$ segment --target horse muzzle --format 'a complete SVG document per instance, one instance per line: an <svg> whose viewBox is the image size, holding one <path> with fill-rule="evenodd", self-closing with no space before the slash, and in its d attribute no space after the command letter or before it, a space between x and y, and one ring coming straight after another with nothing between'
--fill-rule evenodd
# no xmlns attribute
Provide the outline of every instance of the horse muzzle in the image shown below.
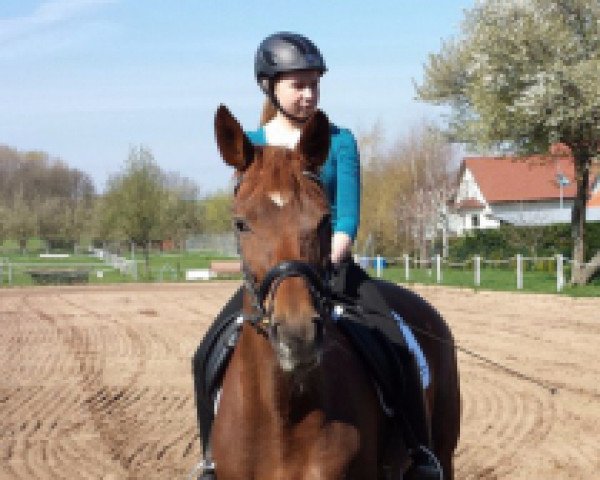
<svg viewBox="0 0 600 480"><path fill-rule="evenodd" d="M289 373L295 371L308 370L318 365L321 361L323 341L323 320L319 317L314 317L311 322L306 322L302 325L293 327L274 322L270 329L269 337L281 368L285 372Z"/></svg>
<svg viewBox="0 0 600 480"><path fill-rule="evenodd" d="M256 303L266 319L268 335L283 371L288 372L301 369L309 369L320 362L323 339L324 320L328 315L327 303L329 291L323 280L311 265L300 261L283 261L268 271L256 292ZM298 290L293 289L294 284L287 283L283 286L284 281L295 278L303 280L303 287L295 286L299 288L306 288L307 297L304 302L298 303ZM288 305L277 313L275 306L280 287L287 292L283 295L297 303L283 301ZM267 308L267 298L270 304Z"/></svg>

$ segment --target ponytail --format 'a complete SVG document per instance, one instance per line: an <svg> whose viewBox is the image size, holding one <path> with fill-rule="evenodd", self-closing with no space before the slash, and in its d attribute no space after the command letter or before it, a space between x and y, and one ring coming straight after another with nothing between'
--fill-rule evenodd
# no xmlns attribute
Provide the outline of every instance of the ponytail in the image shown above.
<svg viewBox="0 0 600 480"><path fill-rule="evenodd" d="M262 127L276 116L277 110L275 106L272 101L268 98L266 98L263 107L260 119L260 126Z"/></svg>

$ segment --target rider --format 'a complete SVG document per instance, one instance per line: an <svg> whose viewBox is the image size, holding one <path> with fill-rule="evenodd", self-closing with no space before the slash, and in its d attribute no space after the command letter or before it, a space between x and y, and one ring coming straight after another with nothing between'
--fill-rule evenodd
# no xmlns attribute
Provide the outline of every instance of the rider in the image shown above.
<svg viewBox="0 0 600 480"><path fill-rule="evenodd" d="M408 352L404 338L376 286L366 273L351 260L350 251L358 229L360 202L360 170L357 143L351 131L332 126L329 157L319 173L330 201L333 232L331 248L331 260L334 270L332 289L353 299L370 311L387 311L377 316L377 323L365 321L367 325L380 331L400 353L397 357L403 359L404 383L403 392L420 392L421 386L414 359ZM255 57L255 77L266 98L259 129L246 134L255 145L275 145L293 148L299 140L303 124L318 106L320 78L327 70L323 57L317 47L307 38L296 33L280 32L269 36L260 44ZM194 355L193 365L197 411L204 453L201 480L215 479L210 449L210 433L214 417L214 397L216 388L208 389L205 380L208 370L216 368L207 365L208 352L234 321L235 314L242 310L243 288L240 288L219 314ZM402 402L400 409L405 412L405 425L412 433L405 443L418 453L420 445L429 445L429 434L425 417L423 399ZM404 478L440 478L432 459L425 455L415 454L410 474L406 474ZM217 370L219 379L227 363L227 355L231 353L237 337L226 341Z"/></svg>

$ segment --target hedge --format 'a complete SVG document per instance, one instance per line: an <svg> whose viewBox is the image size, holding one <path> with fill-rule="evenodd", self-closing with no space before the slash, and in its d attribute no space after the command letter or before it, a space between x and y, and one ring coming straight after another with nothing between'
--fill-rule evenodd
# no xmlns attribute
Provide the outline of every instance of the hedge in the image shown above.
<svg viewBox="0 0 600 480"><path fill-rule="evenodd" d="M571 226L567 224L557 224L548 226L530 227L519 227L508 225L502 225L499 229L476 230L463 237L451 239L449 243L449 258L456 261L463 261L476 255L480 255L488 259L506 259L519 254L534 257L549 257L558 254L562 254L567 257L571 257L572 242L571 237ZM587 261L600 250L600 223L586 223L585 238L585 252Z"/></svg>

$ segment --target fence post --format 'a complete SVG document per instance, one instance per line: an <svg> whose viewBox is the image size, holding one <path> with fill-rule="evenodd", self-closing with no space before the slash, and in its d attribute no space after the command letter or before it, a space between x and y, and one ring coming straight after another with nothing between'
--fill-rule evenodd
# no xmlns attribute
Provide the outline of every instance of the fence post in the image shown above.
<svg viewBox="0 0 600 480"><path fill-rule="evenodd" d="M377 278L381 278L382 274L382 257L379 255L377 255L376 260L376 274Z"/></svg>
<svg viewBox="0 0 600 480"><path fill-rule="evenodd" d="M132 268L134 281L138 282L138 274L137 261L133 260Z"/></svg>
<svg viewBox="0 0 600 480"><path fill-rule="evenodd" d="M404 254L405 272L405 277L406 281L409 281L410 273L410 258L408 254Z"/></svg>
<svg viewBox="0 0 600 480"><path fill-rule="evenodd" d="M440 254L436 254L435 258L436 260L436 280L438 284L440 284L442 280L441 263L441 258Z"/></svg>
<svg viewBox="0 0 600 480"><path fill-rule="evenodd" d="M474 282L475 286L479 287L481 283L480 269L481 267L481 258L479 255L475 255L477 256L474 256Z"/></svg>
<svg viewBox="0 0 600 480"><path fill-rule="evenodd" d="M522 289L523 287L523 280L522 259L522 255L517 253L516 257L517 265L517 289Z"/></svg>
<svg viewBox="0 0 600 480"><path fill-rule="evenodd" d="M12 286L12 265L9 261L8 266L8 284Z"/></svg>
<svg viewBox="0 0 600 480"><path fill-rule="evenodd" d="M561 254L557 254L556 259L557 264L556 268L557 274L557 292L563 291L562 290L564 286L564 282L563 255Z"/></svg>

